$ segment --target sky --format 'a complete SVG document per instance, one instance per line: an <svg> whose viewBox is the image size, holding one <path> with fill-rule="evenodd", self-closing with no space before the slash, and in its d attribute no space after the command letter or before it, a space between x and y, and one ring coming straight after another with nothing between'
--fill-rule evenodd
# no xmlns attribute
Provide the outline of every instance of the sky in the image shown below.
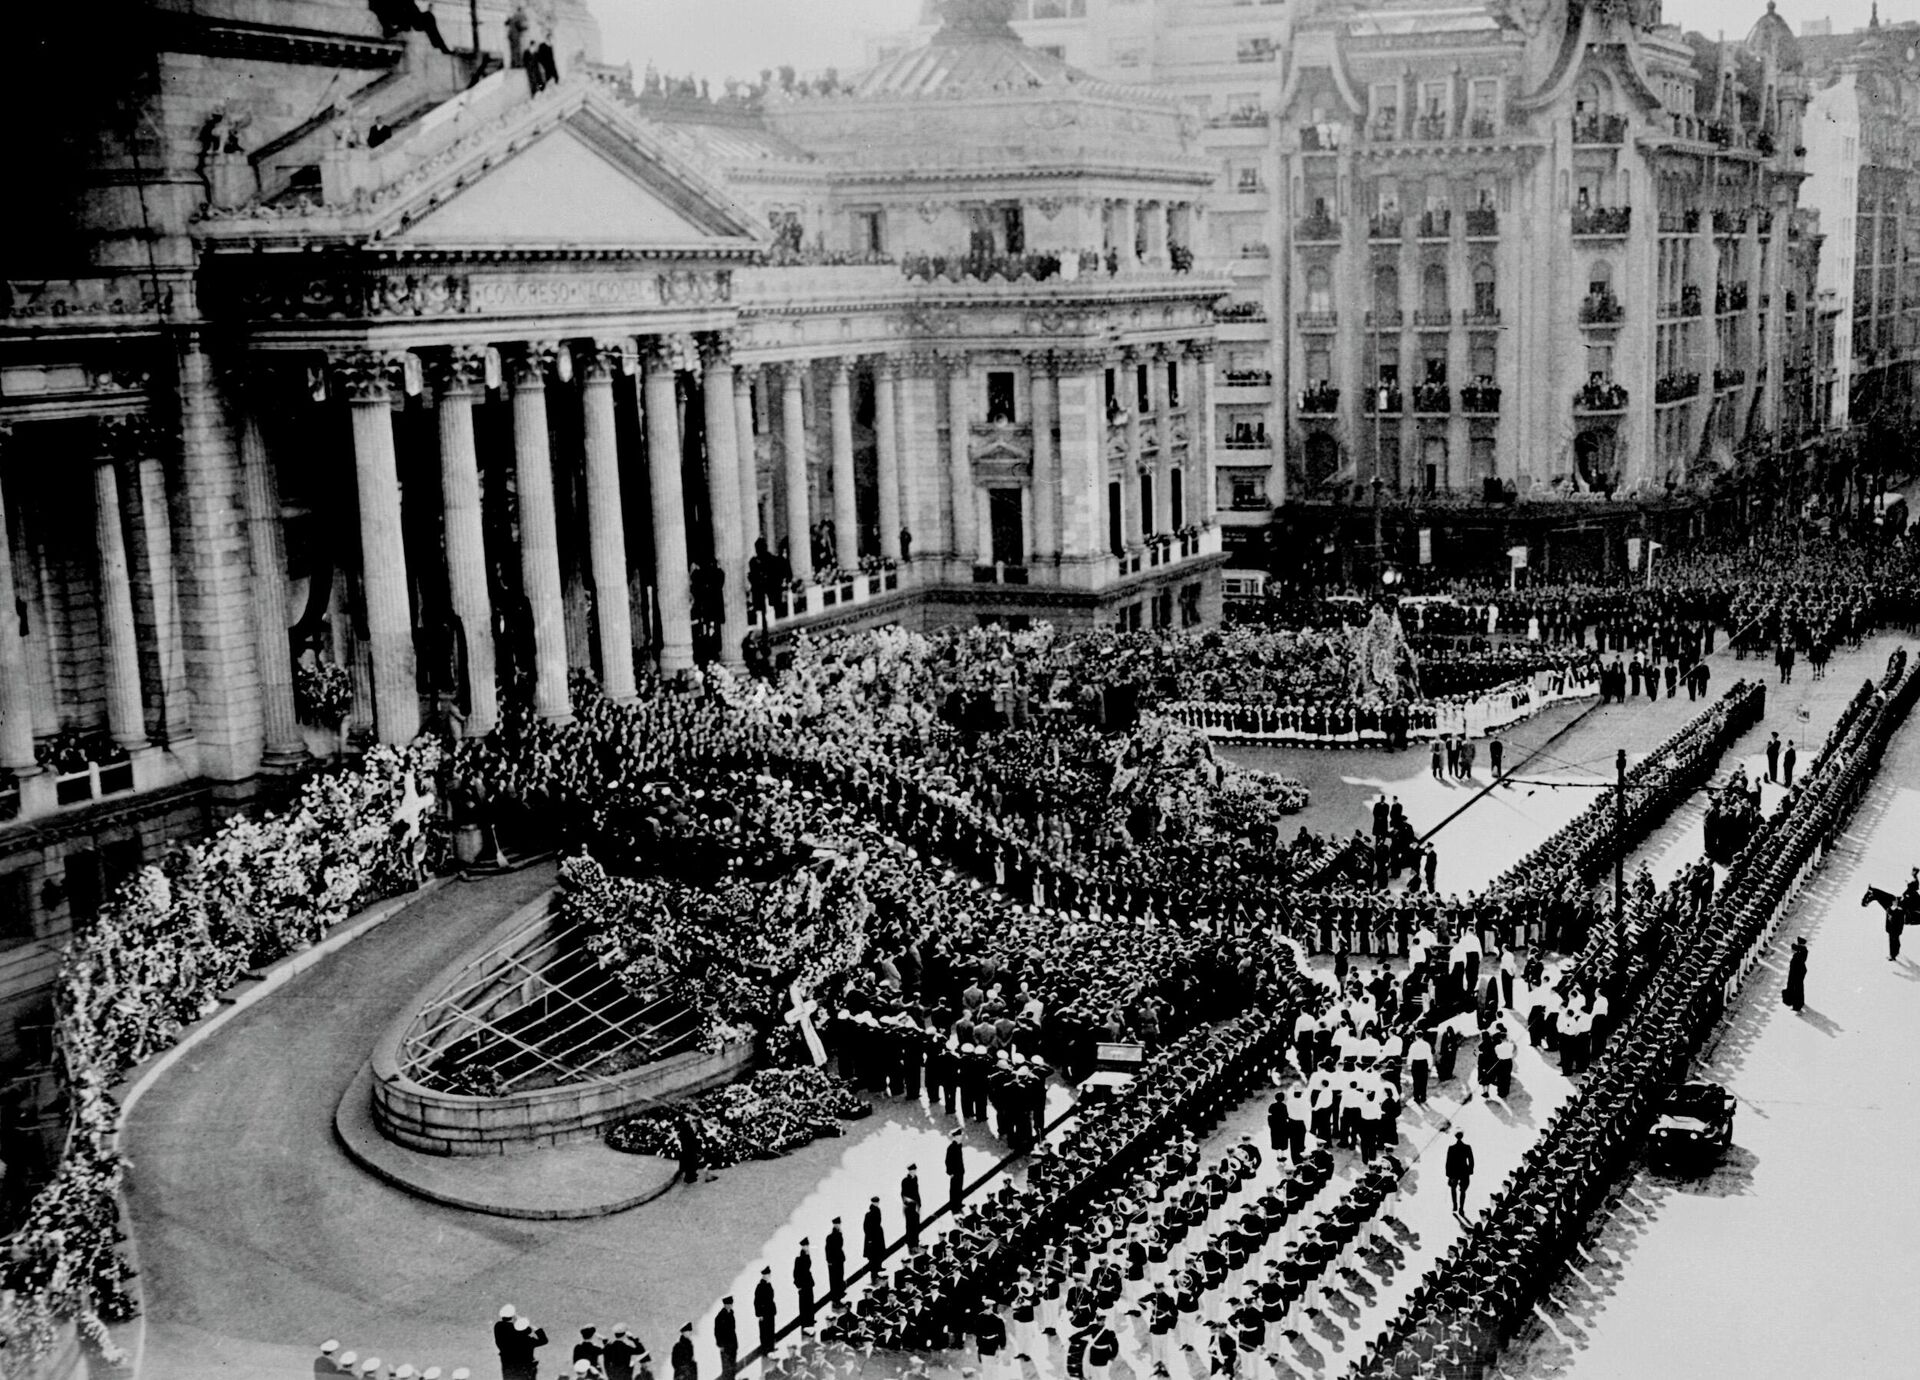
<svg viewBox="0 0 1920 1380"><path fill-rule="evenodd" d="M695 74L719 81L730 75L748 78L785 62L806 73L832 65L851 71L864 61L862 37L868 32L909 26L920 12L919 0L588 0L602 27L605 57L612 62L631 61L638 73L650 62L671 75ZM1664 19L1710 36L1742 37L1764 10L1764 0L1664 0ZM1806 19L1832 18L1836 32L1848 32L1866 24L1872 0L1778 0L1779 11L1797 31ZM1886 22L1920 18L1920 0L1889 0L1880 7Z"/></svg>

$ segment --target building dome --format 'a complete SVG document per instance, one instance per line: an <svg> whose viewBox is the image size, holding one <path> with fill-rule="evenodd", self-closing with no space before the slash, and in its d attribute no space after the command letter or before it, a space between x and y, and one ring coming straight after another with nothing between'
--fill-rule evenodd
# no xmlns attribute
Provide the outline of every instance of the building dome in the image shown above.
<svg viewBox="0 0 1920 1380"><path fill-rule="evenodd" d="M1746 48L1755 56L1765 58L1770 52L1780 72L1802 71L1803 62L1798 41L1787 22L1778 13L1774 0L1769 0L1766 11L1756 23L1746 39Z"/></svg>

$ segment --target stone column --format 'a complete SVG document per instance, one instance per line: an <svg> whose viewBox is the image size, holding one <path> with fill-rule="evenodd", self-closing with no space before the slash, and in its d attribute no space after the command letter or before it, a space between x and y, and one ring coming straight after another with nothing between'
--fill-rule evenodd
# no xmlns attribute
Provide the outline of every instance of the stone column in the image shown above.
<svg viewBox="0 0 1920 1380"><path fill-rule="evenodd" d="M0 767L22 780L41 772L36 759L32 719L32 690L25 650L20 633L9 518L4 496L4 465L0 465ZM0 423L0 460L11 439L11 423Z"/></svg>
<svg viewBox="0 0 1920 1380"><path fill-rule="evenodd" d="M362 557L362 576L371 659L376 738L382 743L405 744L419 732L420 717L409 587L391 411L397 359L358 351L337 361L336 368L348 397L353 437Z"/></svg>
<svg viewBox="0 0 1920 1380"><path fill-rule="evenodd" d="M1059 417L1060 443L1057 457L1058 483L1059 553L1063 561L1086 561L1107 553L1107 426L1104 402L1104 361L1093 351L1055 352L1050 363L1059 380L1053 394Z"/></svg>
<svg viewBox="0 0 1920 1380"><path fill-rule="evenodd" d="M616 431L613 380L622 363L618 349L596 345L584 355L581 382L585 490L587 502L589 567L593 585L595 625L600 649L602 688L611 700L624 705L636 699L631 606L629 602L628 561Z"/></svg>
<svg viewBox="0 0 1920 1380"><path fill-rule="evenodd" d="M857 571L859 563L858 520L852 435L852 414L850 394L851 361L843 356L828 361L835 560L843 572Z"/></svg>
<svg viewBox="0 0 1920 1380"><path fill-rule="evenodd" d="M682 444L677 407L676 374L671 346L665 340L655 340L646 355L644 382L648 454L655 561L655 587L661 634L657 665L662 675L672 676L691 669L694 664L691 622L691 599L682 475Z"/></svg>
<svg viewBox="0 0 1920 1380"><path fill-rule="evenodd" d="M786 537L792 578L805 583L813 578L806 437L802 389L803 363L795 361L783 366L781 381L783 436L783 458L786 493Z"/></svg>
<svg viewBox="0 0 1920 1380"><path fill-rule="evenodd" d="M901 483L902 525L911 535L911 542L902 542L903 559L923 558L940 549L940 517L943 462L939 438L937 358L929 351L917 351L900 359L896 399L896 416Z"/></svg>
<svg viewBox="0 0 1920 1380"><path fill-rule="evenodd" d="M720 659L727 665L743 665L742 643L746 635L748 603L745 530L740 509L743 488L740 476L741 460L736 424L735 370L731 360L731 341L722 334L702 338L707 477L715 558L724 578L719 614Z"/></svg>
<svg viewBox="0 0 1920 1380"><path fill-rule="evenodd" d="M1061 551L1058 528L1060 478L1055 460L1053 429L1055 405L1051 355L1028 356L1032 458L1030 486L1033 497L1033 541L1028 563L1034 564L1057 559Z"/></svg>
<svg viewBox="0 0 1920 1380"><path fill-rule="evenodd" d="M758 464L758 443L754 425L753 382L756 371L749 367L736 367L733 380L734 429L738 462L739 498L741 510L741 542L743 553L749 559L755 550L755 543L763 534L760 522ZM747 597L743 588L741 598Z"/></svg>
<svg viewBox="0 0 1920 1380"><path fill-rule="evenodd" d="M565 724L573 719L567 680L568 673L553 474L548 423L546 375L558 352L551 344L532 344L515 351L511 359L511 398L522 591L532 619L535 663L534 709L539 716Z"/></svg>
<svg viewBox="0 0 1920 1380"><path fill-rule="evenodd" d="M168 745L185 742L192 734L189 696L185 682L184 653L178 620L177 567L174 554L171 513L165 470L158 452L159 439L153 426L144 422L127 430L129 475L133 501L127 516L135 537L134 552L139 564L139 583L146 591L153 635L152 657L159 706L158 729Z"/></svg>
<svg viewBox="0 0 1920 1380"><path fill-rule="evenodd" d="M1167 267L1167 208L1164 202L1155 201L1141 204L1141 210L1145 217L1145 230L1147 262L1151 267L1163 269Z"/></svg>
<svg viewBox="0 0 1920 1380"><path fill-rule="evenodd" d="M1115 225L1119 268L1123 271L1139 267L1139 262L1136 245L1136 203L1130 200L1122 200L1116 203Z"/></svg>
<svg viewBox="0 0 1920 1380"><path fill-rule="evenodd" d="M116 744L131 752L147 746L130 571L122 518L113 432L125 424L115 420L102 427L101 448L94 461L94 474L97 593L104 666L107 727Z"/></svg>
<svg viewBox="0 0 1920 1380"><path fill-rule="evenodd" d="M1172 392L1169 371L1176 356L1166 348L1158 347L1153 351L1150 367L1150 395L1155 407L1157 432L1159 440L1155 462L1155 530L1163 534L1174 532L1172 478L1174 459ZM1182 516L1185 511L1185 493L1181 497ZM1182 482L1186 478L1182 466Z"/></svg>
<svg viewBox="0 0 1920 1380"><path fill-rule="evenodd" d="M277 772L291 771L310 756L299 728L293 689L293 660L287 616L286 570L281 508L276 476L259 423L259 412L274 401L264 382L257 383L244 400L239 449L251 564L250 588L258 658L263 730L263 768Z"/></svg>
<svg viewBox="0 0 1920 1380"><path fill-rule="evenodd" d="M946 373L947 408L949 425L947 465L952 527L945 549L955 560L970 561L977 559L976 512L970 454L971 400L969 367L966 355L957 353L942 357Z"/></svg>
<svg viewBox="0 0 1920 1380"><path fill-rule="evenodd" d="M875 407L874 425L877 457L879 552L883 559L898 561L900 556L901 501L896 407L894 394L896 370L893 360L883 356L873 360Z"/></svg>
<svg viewBox="0 0 1920 1380"><path fill-rule="evenodd" d="M1215 517L1214 438L1214 413L1212 401L1212 369L1214 342L1210 340L1194 340L1186 343L1186 357L1191 363L1188 375L1189 438L1187 459L1182 469L1187 497L1187 522L1192 525L1209 525ZM1280 493L1272 499L1277 504L1284 500L1284 467L1283 463L1277 466L1282 477Z"/></svg>
<svg viewBox="0 0 1920 1380"><path fill-rule="evenodd" d="M1145 533L1150 516L1141 511L1139 481L1143 462L1137 375L1139 359L1131 349L1122 354L1116 377L1118 398L1124 409L1123 429L1125 449L1121 479L1122 539L1126 546L1135 546Z"/></svg>
<svg viewBox="0 0 1920 1380"><path fill-rule="evenodd" d="M482 350L457 348L434 364L445 551L452 611L457 619L465 657L469 701L465 733L471 737L484 736L498 724L496 651L483 531L482 500L475 447L472 408L484 385L485 358Z"/></svg>

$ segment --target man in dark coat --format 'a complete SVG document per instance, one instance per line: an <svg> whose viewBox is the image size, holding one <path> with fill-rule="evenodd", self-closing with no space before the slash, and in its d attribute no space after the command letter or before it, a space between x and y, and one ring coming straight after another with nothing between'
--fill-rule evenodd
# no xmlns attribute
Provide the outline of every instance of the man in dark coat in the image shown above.
<svg viewBox="0 0 1920 1380"><path fill-rule="evenodd" d="M1782 748L1781 740L1778 733L1774 732L1766 745L1767 777L1768 782L1777 782L1779 761Z"/></svg>
<svg viewBox="0 0 1920 1380"><path fill-rule="evenodd" d="M1464 1217L1464 1206L1467 1189L1474 1171L1474 1155L1472 1149L1464 1140L1464 1132L1456 1129L1454 1142L1448 1146L1445 1161L1445 1173L1449 1184L1454 1213Z"/></svg>
<svg viewBox="0 0 1920 1380"><path fill-rule="evenodd" d="M957 1210L964 1192L965 1170L965 1160L960 1131L957 1127L951 1133L945 1152L945 1168L949 1183L950 1207Z"/></svg>
<svg viewBox="0 0 1920 1380"><path fill-rule="evenodd" d="M504 1380L512 1380L512 1360L517 1350L514 1324L517 1313L516 1306L509 1304L503 1306L493 1329L493 1335Z"/></svg>
<svg viewBox="0 0 1920 1380"><path fill-rule="evenodd" d="M1796 749L1793 741L1789 740L1782 756L1782 785L1792 788L1797 755Z"/></svg>
<svg viewBox="0 0 1920 1380"><path fill-rule="evenodd" d="M775 1340L777 1308L771 1268L763 1267L754 1295L753 1308L758 1323L759 1345L763 1353L771 1352Z"/></svg>
<svg viewBox="0 0 1920 1380"><path fill-rule="evenodd" d="M679 1157L679 1176L685 1182L690 1184L698 1182L702 1165L701 1147L698 1132L689 1116L682 1114L678 1119L677 1126Z"/></svg>
<svg viewBox="0 0 1920 1380"><path fill-rule="evenodd" d="M1805 1001L1805 983L1808 953L1807 942L1804 935L1796 938L1792 945L1786 984L1783 994L1783 1003L1797 1012L1803 1008Z"/></svg>
<svg viewBox="0 0 1920 1380"><path fill-rule="evenodd" d="M738 1339L737 1323L732 1296L726 1296L722 1301L713 1326L715 1344L720 1356L721 1380L732 1380L737 1371ZM681 1380L681 1343L685 1343L688 1350L688 1361L691 1366L691 1340L684 1333L680 1343L676 1343L673 1355L673 1364L676 1380Z"/></svg>
<svg viewBox="0 0 1920 1380"><path fill-rule="evenodd" d="M670 1359L672 1380L698 1380L694 1343L692 1338L693 1326L689 1323L683 1326L671 1352ZM723 1311L731 1322L731 1298L723 1299ZM737 1335L733 1345L737 1353Z"/></svg>
<svg viewBox="0 0 1920 1380"><path fill-rule="evenodd" d="M886 1248L886 1243L879 1197L870 1198L870 1204L863 1220L863 1251L869 1271L877 1273Z"/></svg>
<svg viewBox="0 0 1920 1380"><path fill-rule="evenodd" d="M840 1217L834 1217L822 1251L827 1267L830 1297L843 1293L845 1282L845 1241Z"/></svg>
<svg viewBox="0 0 1920 1380"><path fill-rule="evenodd" d="M812 1327L814 1320L814 1299L815 1285L809 1240L802 1237L793 1266L793 1279L797 1295L799 1319L803 1327Z"/></svg>
<svg viewBox="0 0 1920 1380"><path fill-rule="evenodd" d="M901 1196L906 1238L910 1246L918 1246L921 1215L921 1195L917 1173L917 1165L910 1165L901 1182Z"/></svg>

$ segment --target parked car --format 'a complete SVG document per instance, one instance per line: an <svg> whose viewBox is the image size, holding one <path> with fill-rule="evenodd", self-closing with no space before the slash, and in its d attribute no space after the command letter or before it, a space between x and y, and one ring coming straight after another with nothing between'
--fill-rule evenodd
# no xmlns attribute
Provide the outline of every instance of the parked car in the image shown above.
<svg viewBox="0 0 1920 1380"><path fill-rule="evenodd" d="M1649 1156L1656 1165L1667 1168L1698 1168L1717 1158L1731 1144L1735 1102L1731 1092L1712 1082L1694 1081L1677 1087L1662 1107L1650 1135Z"/></svg>

